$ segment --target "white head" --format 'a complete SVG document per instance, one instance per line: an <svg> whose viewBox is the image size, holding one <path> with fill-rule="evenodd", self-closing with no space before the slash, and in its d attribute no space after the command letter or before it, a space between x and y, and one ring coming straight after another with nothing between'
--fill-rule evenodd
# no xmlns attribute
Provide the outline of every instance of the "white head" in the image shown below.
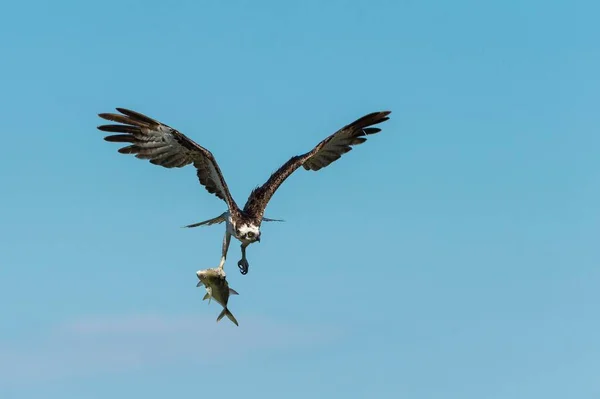
<svg viewBox="0 0 600 399"><path fill-rule="evenodd" d="M260 235L261 235L259 227L252 224L243 224L236 227L236 237L241 240L252 243L257 241L260 242Z"/></svg>

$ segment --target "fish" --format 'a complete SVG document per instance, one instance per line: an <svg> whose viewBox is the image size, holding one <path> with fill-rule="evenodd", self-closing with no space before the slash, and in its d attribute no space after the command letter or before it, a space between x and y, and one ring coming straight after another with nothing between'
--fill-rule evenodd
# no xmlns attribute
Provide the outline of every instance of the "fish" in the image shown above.
<svg viewBox="0 0 600 399"><path fill-rule="evenodd" d="M230 295L239 295L237 291L229 287L226 277L226 272L220 267L200 270L195 273L200 281L197 283L197 287L204 285L206 289L206 293L202 300L209 299L209 305L212 298L223 307L223 311L218 315L217 322L219 322L225 315L237 326L239 326L238 322L231 312L229 310L227 306Z"/></svg>

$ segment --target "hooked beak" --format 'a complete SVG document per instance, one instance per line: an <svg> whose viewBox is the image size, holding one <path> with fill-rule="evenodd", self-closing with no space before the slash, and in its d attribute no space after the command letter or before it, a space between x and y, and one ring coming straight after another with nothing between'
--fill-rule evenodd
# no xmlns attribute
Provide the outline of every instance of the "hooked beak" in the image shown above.
<svg viewBox="0 0 600 399"><path fill-rule="evenodd" d="M256 241L260 243L260 234L259 234L256 240Z"/></svg>

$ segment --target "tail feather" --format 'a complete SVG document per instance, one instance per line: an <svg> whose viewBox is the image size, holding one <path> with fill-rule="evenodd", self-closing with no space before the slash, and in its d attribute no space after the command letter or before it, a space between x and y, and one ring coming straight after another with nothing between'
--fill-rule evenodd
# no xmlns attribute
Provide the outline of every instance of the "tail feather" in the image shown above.
<svg viewBox="0 0 600 399"><path fill-rule="evenodd" d="M264 217L263 216L262 221L271 222L285 222L285 220L281 219L273 219Z"/></svg>
<svg viewBox="0 0 600 399"><path fill-rule="evenodd" d="M185 228L191 228L200 226L204 225L208 225L209 226L213 224L218 224L224 222L226 219L227 212L224 212L224 213L212 219L207 220L197 223L192 224L185 226L182 227Z"/></svg>
<svg viewBox="0 0 600 399"><path fill-rule="evenodd" d="M222 312L219 315L217 319L217 323L218 322L225 316L227 316L236 326L240 326L239 325L237 321L231 312L226 308L224 308Z"/></svg>

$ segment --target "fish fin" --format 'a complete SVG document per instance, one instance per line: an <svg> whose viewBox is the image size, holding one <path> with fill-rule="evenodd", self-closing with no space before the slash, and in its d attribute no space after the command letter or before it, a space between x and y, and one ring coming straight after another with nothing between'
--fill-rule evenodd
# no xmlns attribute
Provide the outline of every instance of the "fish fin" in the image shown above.
<svg viewBox="0 0 600 399"><path fill-rule="evenodd" d="M191 228L200 226L205 225L209 226L213 224L219 224L225 221L227 212L224 212L224 213L212 219L206 220L202 222L192 224L185 226L182 227L184 228Z"/></svg>
<svg viewBox="0 0 600 399"><path fill-rule="evenodd" d="M210 298L212 296L207 292L204 296L202 300L204 301L205 300Z"/></svg>
<svg viewBox="0 0 600 399"><path fill-rule="evenodd" d="M217 319L217 323L218 322L225 316L227 316L236 326L240 326L239 325L237 321L231 312L226 308L224 308L222 312L220 314Z"/></svg>
<svg viewBox="0 0 600 399"><path fill-rule="evenodd" d="M199 281L196 286L197 287L201 287L203 285L202 281Z"/></svg>
<svg viewBox="0 0 600 399"><path fill-rule="evenodd" d="M239 295L239 293L233 289L231 288L229 288L230 295Z"/></svg>

